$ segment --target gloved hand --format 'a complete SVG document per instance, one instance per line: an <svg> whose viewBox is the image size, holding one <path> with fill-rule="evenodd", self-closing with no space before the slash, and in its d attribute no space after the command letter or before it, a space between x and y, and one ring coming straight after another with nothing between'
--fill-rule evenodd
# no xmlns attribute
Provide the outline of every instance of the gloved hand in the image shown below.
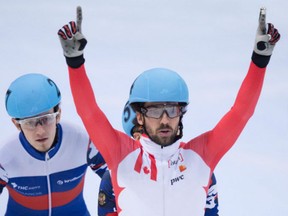
<svg viewBox="0 0 288 216"><path fill-rule="evenodd" d="M256 36L253 53L252 56L252 60L254 64L261 68L265 68L268 64L274 48L276 43L280 40L280 35L278 31L274 26L274 25L270 23L266 24L266 11L265 7L260 9L259 20L259 24L257 30Z"/></svg>
<svg viewBox="0 0 288 216"><path fill-rule="evenodd" d="M255 43L254 48L255 53L265 56L271 56L276 43L278 42L280 38L280 34L279 34L277 29L276 28L275 29L273 24L269 23L266 26L266 11L265 7L260 9L259 20L259 25L257 30Z"/></svg>
<svg viewBox="0 0 288 216"><path fill-rule="evenodd" d="M79 5L76 10L76 23L73 21L69 22L69 24L64 25L60 30L59 28L58 34L62 48L63 48L64 56L66 57L66 61L69 66L73 67L77 67L81 66L84 62L83 52L85 47L87 43L87 41L81 30L82 20L82 9Z"/></svg>

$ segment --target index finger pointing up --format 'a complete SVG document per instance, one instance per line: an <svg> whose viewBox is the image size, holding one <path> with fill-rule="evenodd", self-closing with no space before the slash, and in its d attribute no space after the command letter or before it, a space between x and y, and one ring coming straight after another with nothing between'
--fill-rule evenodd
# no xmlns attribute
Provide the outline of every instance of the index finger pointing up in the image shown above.
<svg viewBox="0 0 288 216"><path fill-rule="evenodd" d="M266 8L262 7L261 9L260 7L259 22L259 27L263 34L266 34Z"/></svg>
<svg viewBox="0 0 288 216"><path fill-rule="evenodd" d="M76 10L76 21L77 29L81 34L81 28L83 16L82 18L82 10L81 6L78 6Z"/></svg>

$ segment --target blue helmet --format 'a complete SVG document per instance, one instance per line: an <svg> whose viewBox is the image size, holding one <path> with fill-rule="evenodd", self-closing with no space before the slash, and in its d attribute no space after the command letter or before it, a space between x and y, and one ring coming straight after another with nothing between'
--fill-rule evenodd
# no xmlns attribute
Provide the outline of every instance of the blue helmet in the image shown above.
<svg viewBox="0 0 288 216"><path fill-rule="evenodd" d="M135 125L134 125L133 121L136 117L136 114L129 104L129 102L127 102L124 107L124 109L122 115L122 125L124 130L127 135L132 136L133 136L132 131Z"/></svg>
<svg viewBox="0 0 288 216"><path fill-rule="evenodd" d="M54 82L49 78L41 74L32 73L21 76L11 83L6 93L6 99L5 101L6 109L9 115L14 118L25 118L35 116L39 114L47 111L59 104L61 100L61 94L58 88Z"/></svg>
<svg viewBox="0 0 288 216"><path fill-rule="evenodd" d="M130 91L129 104L140 102L176 102L183 103L187 105L189 101L189 97L188 88L185 82L179 75L179 74L171 70L163 68L155 68L145 71L138 76L131 87Z"/></svg>

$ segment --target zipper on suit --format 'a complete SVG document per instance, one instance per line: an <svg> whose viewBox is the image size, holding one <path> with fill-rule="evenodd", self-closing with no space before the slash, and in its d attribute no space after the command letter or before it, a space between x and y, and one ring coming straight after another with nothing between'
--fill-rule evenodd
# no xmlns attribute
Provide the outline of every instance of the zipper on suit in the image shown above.
<svg viewBox="0 0 288 216"><path fill-rule="evenodd" d="M45 155L45 159L46 171L47 184L48 194L48 215L51 216L52 216L52 203L51 190L50 175L49 162L50 158L49 153L48 151Z"/></svg>

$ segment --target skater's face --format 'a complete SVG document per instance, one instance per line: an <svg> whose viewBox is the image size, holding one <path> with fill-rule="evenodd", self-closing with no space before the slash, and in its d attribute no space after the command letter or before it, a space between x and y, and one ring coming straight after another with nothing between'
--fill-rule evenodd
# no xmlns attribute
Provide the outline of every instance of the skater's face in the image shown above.
<svg viewBox="0 0 288 216"><path fill-rule="evenodd" d="M181 114L181 107L176 103L144 103L144 109L142 109L142 113L137 112L137 119L139 124L145 126L146 132L152 140L158 144L163 145L169 145L173 143L178 132L178 127L180 119Z"/></svg>
<svg viewBox="0 0 288 216"><path fill-rule="evenodd" d="M28 142L37 150L41 152L46 152L50 149L53 144L56 134L56 125L60 120L61 111L60 107L59 110L55 113L53 108L47 112L42 113L39 115L29 118L19 120L13 119L12 120L16 127L23 132Z"/></svg>

